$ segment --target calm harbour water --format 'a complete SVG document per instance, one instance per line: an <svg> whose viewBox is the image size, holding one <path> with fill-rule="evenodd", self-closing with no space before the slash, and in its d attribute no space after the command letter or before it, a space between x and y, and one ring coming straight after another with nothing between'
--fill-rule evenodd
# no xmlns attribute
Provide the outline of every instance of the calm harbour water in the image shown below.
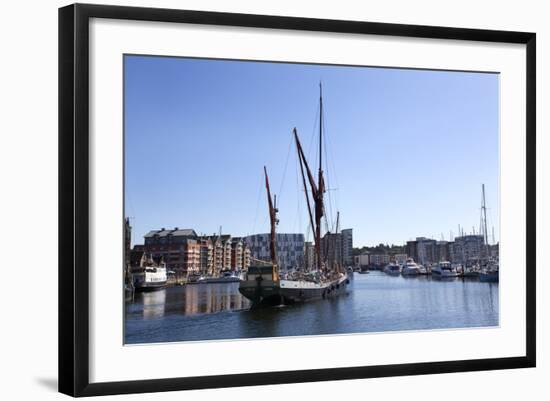
<svg viewBox="0 0 550 401"><path fill-rule="evenodd" d="M330 334L432 329L498 326L499 290L498 283L484 283L469 279L453 279L437 280L427 276L406 278L401 276L393 277L380 272L372 272L368 274L355 274L348 294L337 298L287 306L249 310L250 303L238 293L238 283L202 284L172 287L154 292L136 294L134 300L126 303L126 316L125 339L127 344L178 341Z"/></svg>

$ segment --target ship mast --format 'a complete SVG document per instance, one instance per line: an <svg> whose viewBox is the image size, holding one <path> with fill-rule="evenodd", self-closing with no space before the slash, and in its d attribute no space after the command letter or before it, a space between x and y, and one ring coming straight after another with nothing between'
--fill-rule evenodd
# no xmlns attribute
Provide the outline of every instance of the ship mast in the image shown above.
<svg viewBox="0 0 550 401"><path fill-rule="evenodd" d="M488 239L487 223L486 208L485 191L485 187L483 183L482 185L482 215L483 225L481 228L483 231L484 244L486 249L486 257L489 258Z"/></svg>
<svg viewBox="0 0 550 401"><path fill-rule="evenodd" d="M319 100L320 104L319 123L319 158L318 181L318 190L314 199L315 203L315 221L316 227L315 238L315 244L317 256L318 269L323 271L323 265L321 255L321 220L324 213L323 196L325 191L322 166L322 144L323 140L322 133L323 112L322 89L322 85L320 82L319 86L320 92L320 96Z"/></svg>
<svg viewBox="0 0 550 401"><path fill-rule="evenodd" d="M268 199L268 203L270 220L271 229L270 236L270 247L271 261L273 265L273 281L278 281L278 265L276 247L276 226L279 221L277 218L277 214L278 210L276 207L276 197L272 200L270 189L268 176L266 167L264 166L265 181Z"/></svg>
<svg viewBox="0 0 550 401"><path fill-rule="evenodd" d="M315 251L317 262L317 270L323 271L323 259L321 253L321 220L324 214L323 195L325 191L322 166L322 89L320 85L320 119L319 142L319 159L318 182L316 182L313 174L308 164L295 127L293 131L295 139L300 163L300 169L302 177L311 225L314 232L315 242ZM312 212L308 192L306 186L306 181L304 171L304 166L306 171L311 190L315 211L314 217Z"/></svg>

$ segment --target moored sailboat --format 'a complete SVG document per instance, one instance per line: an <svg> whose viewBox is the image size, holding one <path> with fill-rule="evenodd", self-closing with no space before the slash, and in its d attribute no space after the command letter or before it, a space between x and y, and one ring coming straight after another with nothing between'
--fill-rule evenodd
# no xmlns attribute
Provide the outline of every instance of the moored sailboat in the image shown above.
<svg viewBox="0 0 550 401"><path fill-rule="evenodd" d="M307 162L295 127L293 131L300 167L302 182L304 187L310 223L314 232L315 268L311 271L301 271L281 277L277 256L276 233L276 225L278 224L276 198L271 195L267 170L264 165L265 184L267 193L271 231L270 236L270 251L271 261L258 261L254 266L250 266L244 280L240 281L239 290L242 295L252 301L253 305L273 305L294 303L320 299L324 299L345 293L350 282L347 270L341 265L337 263L330 265L321 253L321 222L324 215L324 203L323 199L325 190L322 165L323 121L322 116L323 110L322 95L321 91L320 100L319 148L319 165L317 182ZM313 203L314 211L309 203ZM309 182L309 192L307 186Z"/></svg>

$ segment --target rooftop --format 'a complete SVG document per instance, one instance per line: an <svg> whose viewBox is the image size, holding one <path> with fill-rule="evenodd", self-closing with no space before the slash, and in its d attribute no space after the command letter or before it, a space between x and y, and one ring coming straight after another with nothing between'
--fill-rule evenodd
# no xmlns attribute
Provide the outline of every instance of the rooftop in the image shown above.
<svg viewBox="0 0 550 401"><path fill-rule="evenodd" d="M159 230L151 230L143 237L147 238L156 237L164 237L170 235L180 237L197 237L196 232L192 229L181 229L177 228L172 229L168 229L163 228Z"/></svg>

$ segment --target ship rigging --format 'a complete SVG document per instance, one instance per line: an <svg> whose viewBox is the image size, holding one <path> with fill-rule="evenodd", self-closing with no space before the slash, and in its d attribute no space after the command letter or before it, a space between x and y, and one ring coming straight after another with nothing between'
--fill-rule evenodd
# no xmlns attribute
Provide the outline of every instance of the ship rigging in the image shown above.
<svg viewBox="0 0 550 401"><path fill-rule="evenodd" d="M322 255L321 239L321 226L322 220L325 216L324 195L326 191L322 161L323 143L323 105L322 88L320 84L319 109L319 165L316 180L307 160L296 128L292 129L299 162L302 181L308 210L309 222L314 233L315 269L309 272L304 271L294 272L281 279L277 254L276 227L279 222L277 215L278 209L275 195L272 196L266 167L264 166L265 185L267 194L270 225L270 248L271 264L266 263L250 266L245 279L240 284L239 291L256 305L261 304L271 304L290 303L325 298L344 293L350 281L346 272L336 262L329 266L326 255ZM337 231L339 223L339 212L337 219Z"/></svg>

